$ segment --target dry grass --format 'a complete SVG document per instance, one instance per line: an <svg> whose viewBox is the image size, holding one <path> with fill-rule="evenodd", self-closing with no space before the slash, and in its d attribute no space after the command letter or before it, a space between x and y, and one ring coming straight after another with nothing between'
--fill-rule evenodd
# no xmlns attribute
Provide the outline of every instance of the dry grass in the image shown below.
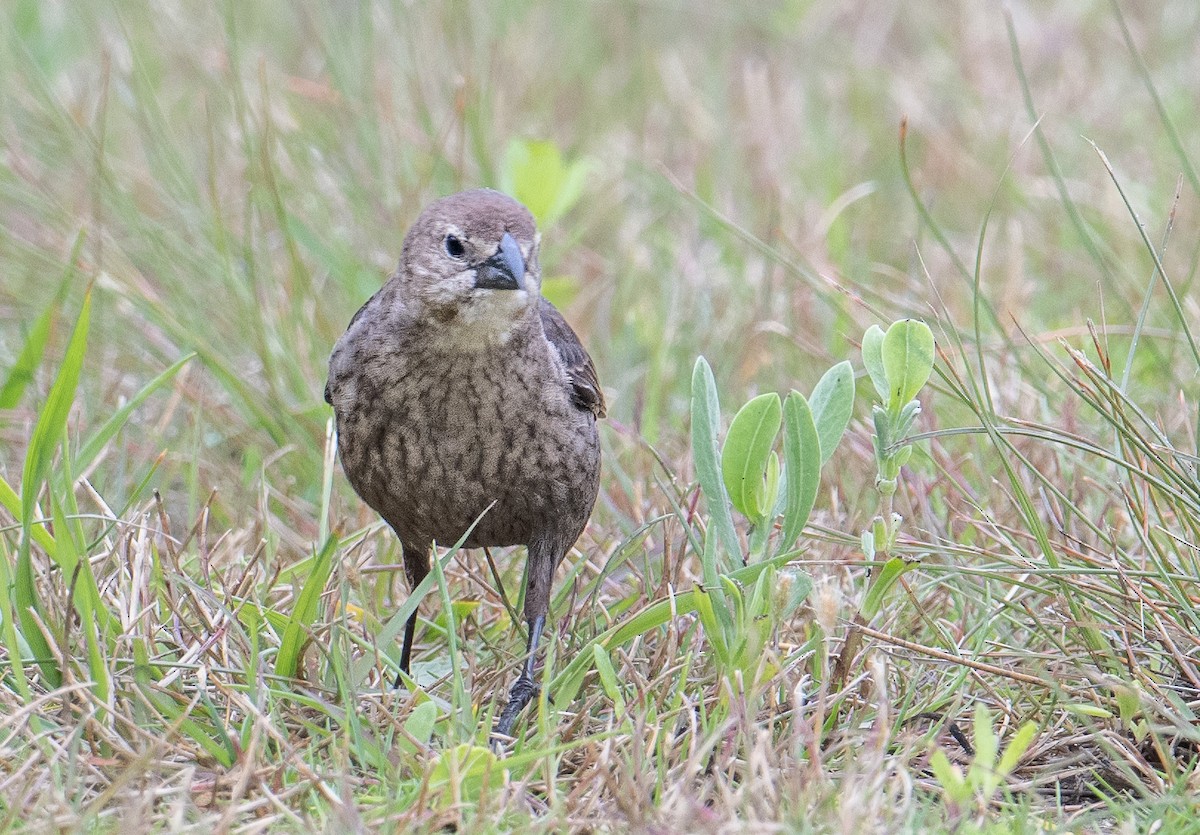
<svg viewBox="0 0 1200 835"><path fill-rule="evenodd" d="M6 586L0 652L0 809L5 829L158 831L964 831L1192 831L1200 738L1200 578L1194 277L1200 258L1194 2L1019 4L897 4L783 3L704 11L666 4L236 5L17 2L6 6L0 58L0 387L34 345L30 380L0 393L0 553ZM612 625L629 625L629 639L608 648L614 680L590 672L577 696L542 703L502 761L480 749L522 645L480 554L455 554L424 604L416 692L391 689L404 599L393 537L352 493L334 464L321 392L329 346L393 265L403 229L433 195L506 178L505 149L521 138L548 139L590 171L582 201L544 233L543 266L597 361L610 403L602 493L591 525L556 585L549 664L558 673ZM865 326L912 315L933 325L941 353L895 505L905 519L897 551L923 562L865 629L864 649L844 683L829 673L867 584L858 537L878 510L866 392L826 478L796 563L815 587L798 611L774 599L772 641L748 679L718 665L701 620L685 611L653 627L641 612L700 583L707 510L696 489L687 436L690 369L700 353L712 363L728 413L758 391L809 389L830 363L852 357ZM936 749L966 769L973 760L973 706L985 704L1004 745L1027 720L1038 734L1000 790L957 801L929 765ZM53 414L55 372L75 363L81 374L64 433L34 434ZM68 346L90 286L87 353ZM506 589L520 588L520 555L497 554ZM116 422L109 422L166 368L195 353ZM47 463L28 480L31 450Z"/></svg>

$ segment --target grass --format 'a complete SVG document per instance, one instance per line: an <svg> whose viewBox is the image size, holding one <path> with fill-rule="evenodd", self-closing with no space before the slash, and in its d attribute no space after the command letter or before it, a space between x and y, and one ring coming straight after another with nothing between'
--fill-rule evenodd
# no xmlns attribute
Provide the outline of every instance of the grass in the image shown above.
<svg viewBox="0 0 1200 835"><path fill-rule="evenodd" d="M780 3L698 11L679 3L303 4L16 3L4 6L0 53L0 521L0 817L5 829L125 831L495 830L818 831L1194 831L1200 733L1200 572L1195 272L1200 259L1194 3L1071 2L1035 5ZM578 202L544 230L543 271L596 361L610 405L601 495L590 526L557 579L546 663L557 684L501 760L481 746L524 644L480 555L450 549L428 583L414 689L392 689L405 590L393 535L354 495L335 465L322 389L329 350L353 313L393 268L404 230L428 199L465 186L511 183L513 142L545 139L588 172ZM845 682L831 670L868 590L860 537L878 511L867 384L845 438L824 474L813 517L762 609L770 628L758 667L724 665L700 613L709 509L698 493L688 437L691 372L698 354L709 359L728 418L754 394L811 388L827 367L857 355L864 329L912 315L930 323L941 352L893 504L904 519L892 554L921 560L869 620ZM1029 748L1002 774L1002 755L1026 722L1037 726ZM520 588L520 555L495 554L508 593ZM759 574L738 574L748 595Z"/></svg>

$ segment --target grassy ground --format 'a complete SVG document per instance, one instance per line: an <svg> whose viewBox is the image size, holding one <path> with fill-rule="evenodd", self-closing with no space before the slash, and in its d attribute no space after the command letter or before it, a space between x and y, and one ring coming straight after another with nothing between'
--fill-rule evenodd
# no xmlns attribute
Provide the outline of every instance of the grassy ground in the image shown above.
<svg viewBox="0 0 1200 835"><path fill-rule="evenodd" d="M1198 6L1190 0L987 4L787 2L695 10L677 3L208 4L17 1L4 5L0 42L0 579L7 590L0 629L0 817L6 829L158 831L529 829L533 831L1195 831L1200 702L1200 510L1194 284L1200 251ZM587 172L581 199L543 230L548 285L593 354L610 403L601 494L591 525L558 579L548 662L557 675L575 658L589 672L575 698L560 686L500 761L480 747L524 645L479 554L455 554L422 608L417 694L392 689L398 608L406 598L393 535L357 500L334 464L322 387L331 344L393 266L404 230L429 198L463 187L514 182L514 147L544 139ZM710 361L728 415L760 391L809 390L829 365L857 355L863 329L909 315L930 323L941 351L894 506L904 519L895 552L920 562L871 619L845 679L831 668L868 587L859 536L879 510L865 381L848 434L825 473L814 516L764 613L770 638L749 666L722 663L705 622L685 610L659 622L645 613L698 583L709 514L696 489L688 432L692 364L701 353ZM992 769L991 733L1002 751L1026 721L1037 733L1007 775ZM496 554L506 590L520 588L520 554ZM591 639L616 625L626 634L597 654ZM965 782L930 767L937 750Z"/></svg>

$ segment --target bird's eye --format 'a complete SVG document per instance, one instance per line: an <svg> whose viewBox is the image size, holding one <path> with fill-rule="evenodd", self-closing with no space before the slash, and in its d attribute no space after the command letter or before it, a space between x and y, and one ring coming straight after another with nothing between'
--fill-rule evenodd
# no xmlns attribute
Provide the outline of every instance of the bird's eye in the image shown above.
<svg viewBox="0 0 1200 835"><path fill-rule="evenodd" d="M444 244L445 250L450 257L458 259L464 256L466 251L463 242L456 236L452 234L445 237Z"/></svg>

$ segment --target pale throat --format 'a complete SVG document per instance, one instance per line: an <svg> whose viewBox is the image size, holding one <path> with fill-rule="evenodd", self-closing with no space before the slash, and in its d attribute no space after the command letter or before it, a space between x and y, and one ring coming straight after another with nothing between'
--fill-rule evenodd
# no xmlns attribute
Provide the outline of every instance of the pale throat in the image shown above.
<svg viewBox="0 0 1200 835"><path fill-rule="evenodd" d="M494 290L477 293L455 305L453 316L429 331L431 342L462 352L480 351L506 345L516 338L524 337L529 333L532 314L536 311L537 297L524 290Z"/></svg>

